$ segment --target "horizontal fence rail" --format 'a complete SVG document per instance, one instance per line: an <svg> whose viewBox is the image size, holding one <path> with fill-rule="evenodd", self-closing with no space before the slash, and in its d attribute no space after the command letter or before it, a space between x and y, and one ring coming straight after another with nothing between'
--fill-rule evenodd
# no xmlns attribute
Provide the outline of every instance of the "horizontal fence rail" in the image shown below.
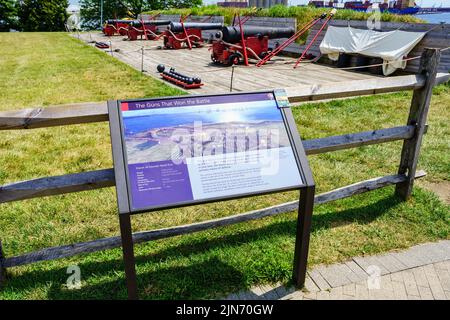
<svg viewBox="0 0 450 320"><path fill-rule="evenodd" d="M42 108L33 108L16 111L8 111L0 112L0 130L25 129L42 128L56 126L108 121L108 114L106 102L99 102L95 103L82 103ZM389 93L410 90L414 90L423 87L425 83L425 76L419 75L410 75L387 78L381 78L365 80L356 80L339 83L316 85L308 85L285 88L291 103L310 101L317 101L335 98L354 97L364 95L383 93ZM446 83L450 78L449 74L439 73L436 78L436 84Z"/></svg>
<svg viewBox="0 0 450 320"><path fill-rule="evenodd" d="M0 187L0 203L9 202L27 199L97 189L116 185L113 168L51 177L40 178L8 184ZM306 154L309 155L347 149L367 145L376 144L393 141L409 139L414 135L415 129L414 125L404 126L377 130L316 139L307 140L303 141Z"/></svg>
<svg viewBox="0 0 450 320"><path fill-rule="evenodd" d="M310 101L316 101L330 99L354 97L359 96L386 93L390 93L418 89L424 86L425 82L425 76L418 74L414 75L398 76L397 77L356 80L341 82L330 84L321 84L291 87L286 89L288 97L291 103ZM450 78L449 74L439 73L436 78L436 85L446 83Z"/></svg>
<svg viewBox="0 0 450 320"><path fill-rule="evenodd" d="M138 232L133 234L133 243L139 243L203 231L208 229L226 226L298 210L298 200L266 208L245 213L207 221L156 230ZM38 251L13 257L3 259L3 267L14 267L32 263L69 257L84 253L90 253L98 251L116 248L121 246L121 238L118 236L90 241L43 249ZM372 179L360 182L315 196L315 204L322 204L344 198L396 184L407 180L407 176L397 174ZM418 171L415 176L416 179L426 175L425 171Z"/></svg>
<svg viewBox="0 0 450 320"><path fill-rule="evenodd" d="M42 128L56 126L108 121L107 102L92 102L90 103L81 103L41 108L33 108L16 111L6 111L0 112L0 130Z"/></svg>

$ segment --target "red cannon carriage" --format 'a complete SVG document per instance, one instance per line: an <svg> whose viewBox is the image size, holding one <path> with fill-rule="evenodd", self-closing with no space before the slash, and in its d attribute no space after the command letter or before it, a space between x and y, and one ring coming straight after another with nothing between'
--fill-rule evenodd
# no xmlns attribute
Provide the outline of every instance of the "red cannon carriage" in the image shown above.
<svg viewBox="0 0 450 320"><path fill-rule="evenodd" d="M121 35L123 36L127 35L129 26L132 21L133 20L125 20L109 19L108 21L107 19L103 27L102 32L107 36Z"/></svg>
<svg viewBox="0 0 450 320"><path fill-rule="evenodd" d="M170 21L166 20L157 20L143 21L135 20L130 23L128 28L128 32L127 32L129 40L136 40L140 37L141 39L148 40L156 40L161 36L161 32L159 31L159 27L170 25Z"/></svg>
<svg viewBox="0 0 450 320"><path fill-rule="evenodd" d="M192 48L192 46L199 47L203 46L202 31L205 30L220 30L224 26L220 23L204 23L186 22L188 23L180 22L176 23L172 21L164 33L164 48L169 49L180 49L184 47Z"/></svg>
<svg viewBox="0 0 450 320"><path fill-rule="evenodd" d="M238 26L231 26L229 27L223 27L221 31L216 34L213 42L211 59L215 63L229 66L244 62L247 58L251 59L260 60L270 53L269 44L269 39L278 38L290 38L295 32L294 28L271 28L255 26L246 26L245 28Z"/></svg>

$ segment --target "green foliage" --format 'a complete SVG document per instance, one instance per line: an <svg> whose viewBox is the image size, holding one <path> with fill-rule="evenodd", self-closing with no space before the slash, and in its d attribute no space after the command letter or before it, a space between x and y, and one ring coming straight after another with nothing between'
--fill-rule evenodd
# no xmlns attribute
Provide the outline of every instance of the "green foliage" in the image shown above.
<svg viewBox="0 0 450 320"><path fill-rule="evenodd" d="M241 15L249 15L273 17L289 17L296 18L298 27L299 28L303 26L314 18L319 16L324 12L329 12L330 8L317 8L309 6L304 7L292 6L287 7L282 5L278 5L267 9L260 9L256 12L254 8L243 8L221 7L214 5L207 5L209 6L192 7L181 9L172 8L164 11L167 14L197 15L204 16L215 15L224 16L226 24L231 24L234 16L237 12ZM367 20L370 14L365 13L352 10L338 10L335 16L335 19L345 20L349 19L354 20ZM382 13L381 17L382 21L403 22L418 23L423 21L413 16L403 15L395 15L386 13ZM306 32L299 40L299 42L305 41L308 35ZM154 10L145 13L154 14L158 12Z"/></svg>
<svg viewBox="0 0 450 320"><path fill-rule="evenodd" d="M153 10L162 10L172 8L186 8L199 6L202 4L202 0L108 0L110 1L103 0L103 20L109 19L126 18L137 18L138 15L144 11ZM81 12L81 16L83 19L83 27L95 29L100 27L101 7L101 0L80 0Z"/></svg>
<svg viewBox="0 0 450 320"><path fill-rule="evenodd" d="M80 14L82 18L82 24L84 28L93 29L99 28L101 25L100 21L101 15L101 0L80 0ZM128 17L128 11L125 6L121 5L122 1L112 0L114 1L103 1L103 20L119 17Z"/></svg>
<svg viewBox="0 0 450 320"><path fill-rule="evenodd" d="M283 17L292 17L296 18L299 25L303 25L308 21L324 12L330 12L329 8L300 7L294 6L290 6L288 7L280 5L274 6L268 9L263 9L259 10L255 13L254 8L237 8L221 7L214 5L208 5L210 6L194 7L190 7L187 9L170 9L164 13L173 14L211 15L220 15L224 16L227 23L231 22L235 13L239 13L242 15L254 14L258 16ZM336 19L347 20L347 19L358 20L365 20L370 16L367 13L350 10L338 10L335 16ZM382 13L381 17L382 21L405 22L417 23L423 21L413 16L403 15L395 15L387 13Z"/></svg>
<svg viewBox="0 0 450 320"><path fill-rule="evenodd" d="M17 7L16 0L0 0L0 32L5 31L9 31L9 29L18 27L17 26Z"/></svg>
<svg viewBox="0 0 450 320"><path fill-rule="evenodd" d="M65 30L65 22L67 21L68 15L66 10L69 4L67 0L23 0L19 7L19 13L20 26L23 31L61 31Z"/></svg>
<svg viewBox="0 0 450 320"><path fill-rule="evenodd" d="M159 2L163 5L159 8L161 9L178 8L193 8L200 7L202 4L202 0L160 0Z"/></svg>
<svg viewBox="0 0 450 320"><path fill-rule="evenodd" d="M103 0L103 19L126 18L136 18L139 13L146 10L154 10L159 8L158 4L159 0L154 1L144 0L108 0L110 1ZM97 28L100 27L101 8L102 0L80 0L81 14L83 21L85 27Z"/></svg>

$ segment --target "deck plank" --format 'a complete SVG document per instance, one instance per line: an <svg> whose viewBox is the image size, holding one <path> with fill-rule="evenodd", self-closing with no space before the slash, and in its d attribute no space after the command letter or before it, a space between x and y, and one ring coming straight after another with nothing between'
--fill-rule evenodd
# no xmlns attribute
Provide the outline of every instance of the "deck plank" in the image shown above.
<svg viewBox="0 0 450 320"><path fill-rule="evenodd" d="M118 52L113 51L112 56L140 71L141 70L142 52L140 48L144 48L144 68L146 75L161 79L156 70L157 64L163 64L169 67L174 67L178 72L201 77L206 86L188 92L194 94L216 94L230 91L231 68L213 65L210 59L210 53L207 46L190 50L164 50L156 48L162 45L162 41L128 41L119 36L115 37L107 37L99 33L80 34L80 39L87 42L91 40L111 43L114 51L119 48ZM235 68L233 84L233 91L252 91L295 86L301 84L309 85L319 83L332 83L353 80L372 79L380 76L364 73L347 71L324 65L306 63L293 70L294 57L277 57L273 63L258 68L253 65L249 67L239 66ZM109 48L106 53L111 54Z"/></svg>

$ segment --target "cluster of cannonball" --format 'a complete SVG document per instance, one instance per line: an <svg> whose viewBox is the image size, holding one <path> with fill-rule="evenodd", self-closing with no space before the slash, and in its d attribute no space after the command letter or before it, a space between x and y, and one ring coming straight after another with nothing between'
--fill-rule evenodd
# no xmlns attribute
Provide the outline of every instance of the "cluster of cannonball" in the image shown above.
<svg viewBox="0 0 450 320"><path fill-rule="evenodd" d="M198 77L188 77L179 73L178 74L174 68L170 68L167 72L166 69L165 65L161 64L160 63L157 67L157 71L163 74L188 84L200 84L202 80Z"/></svg>

